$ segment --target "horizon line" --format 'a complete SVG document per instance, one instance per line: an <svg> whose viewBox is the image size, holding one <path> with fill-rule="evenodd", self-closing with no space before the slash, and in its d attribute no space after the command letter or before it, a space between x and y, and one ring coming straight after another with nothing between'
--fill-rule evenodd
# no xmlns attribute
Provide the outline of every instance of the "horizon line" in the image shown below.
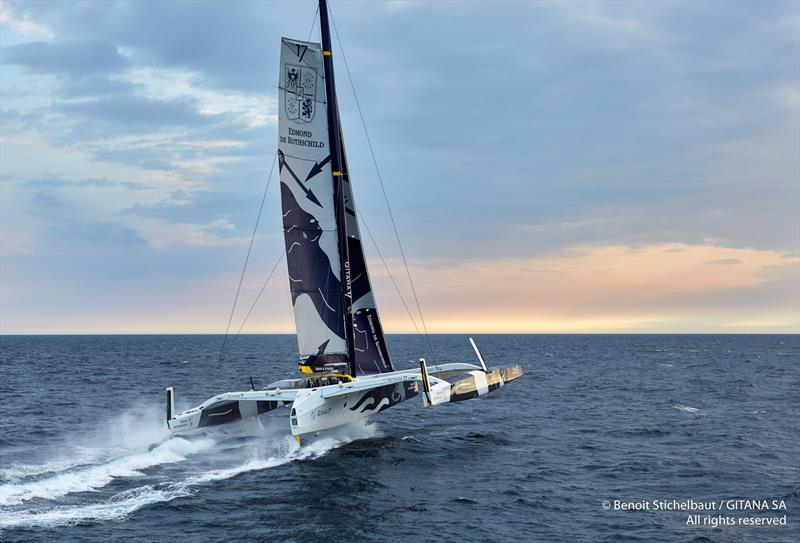
<svg viewBox="0 0 800 543"><path fill-rule="evenodd" d="M504 332L432 332L427 334L411 332L386 332L385 335L390 336L398 335L409 336L485 335L727 335L731 336L740 335L800 335L800 330L791 332L769 331L744 331L740 332L728 331L607 331L545 332L518 332L514 331ZM227 334L220 332L15 332L9 333L0 331L0 337L68 336L223 336L235 337L237 334ZM238 334L239 336L296 336L295 332L250 332Z"/></svg>

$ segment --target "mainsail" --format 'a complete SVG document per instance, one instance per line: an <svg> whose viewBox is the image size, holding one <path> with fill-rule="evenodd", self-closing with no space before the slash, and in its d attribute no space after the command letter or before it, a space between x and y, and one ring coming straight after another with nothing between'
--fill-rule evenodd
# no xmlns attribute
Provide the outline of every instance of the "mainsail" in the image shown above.
<svg viewBox="0 0 800 543"><path fill-rule="evenodd" d="M393 371L368 275L341 136L334 86L325 77L332 77L332 65L319 44L283 38L282 42L279 93L279 136L278 159L280 171L284 230L291 292L301 359L310 366L328 366L347 363L353 375ZM323 42L329 42L326 13L323 27Z"/></svg>
<svg viewBox="0 0 800 543"><path fill-rule="evenodd" d="M290 285L300 356L320 365L347 362L347 346L345 328L345 309L340 257L329 140L322 51L320 44L282 38L281 69L279 81L279 140L278 151L284 231Z"/></svg>

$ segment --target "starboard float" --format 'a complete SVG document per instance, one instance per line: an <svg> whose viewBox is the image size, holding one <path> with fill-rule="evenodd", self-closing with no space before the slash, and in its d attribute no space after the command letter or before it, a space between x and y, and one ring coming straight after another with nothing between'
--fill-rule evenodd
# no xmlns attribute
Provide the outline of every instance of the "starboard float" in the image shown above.
<svg viewBox="0 0 800 543"><path fill-rule="evenodd" d="M330 31L326 1L320 0L321 44L284 38L281 42L279 90L279 128L278 161L288 273L296 327L302 377L274 382L263 389L223 393L181 413L175 413L173 387L167 388L167 425L172 432L180 433L256 416L281 407L290 407L290 432L295 436L318 432L368 417L420 394L426 407L479 397L523 375L519 365L489 369L471 337L470 341L480 364L451 363L428 366L423 358L418 369L396 370L391 362L367 270L343 142L336 95Z"/></svg>

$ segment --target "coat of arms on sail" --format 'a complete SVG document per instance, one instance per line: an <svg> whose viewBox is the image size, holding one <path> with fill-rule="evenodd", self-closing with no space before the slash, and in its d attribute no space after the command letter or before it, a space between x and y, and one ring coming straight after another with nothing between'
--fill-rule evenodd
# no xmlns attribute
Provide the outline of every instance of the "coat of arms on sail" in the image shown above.
<svg viewBox="0 0 800 543"><path fill-rule="evenodd" d="M288 119L300 122L311 122L315 114L317 74L315 68L287 64L285 84L286 88L285 97L285 106Z"/></svg>

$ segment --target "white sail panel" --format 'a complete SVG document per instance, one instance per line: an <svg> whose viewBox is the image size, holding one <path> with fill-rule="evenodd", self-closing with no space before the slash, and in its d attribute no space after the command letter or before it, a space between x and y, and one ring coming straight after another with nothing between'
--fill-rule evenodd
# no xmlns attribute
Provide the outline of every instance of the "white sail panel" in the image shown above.
<svg viewBox="0 0 800 543"><path fill-rule="evenodd" d="M299 352L302 357L313 357L315 363L339 362L346 359L347 348L344 327L344 298L340 276L341 264L339 250L328 132L323 57L320 44L282 38L279 89L279 162L285 241L291 292L297 332Z"/></svg>

